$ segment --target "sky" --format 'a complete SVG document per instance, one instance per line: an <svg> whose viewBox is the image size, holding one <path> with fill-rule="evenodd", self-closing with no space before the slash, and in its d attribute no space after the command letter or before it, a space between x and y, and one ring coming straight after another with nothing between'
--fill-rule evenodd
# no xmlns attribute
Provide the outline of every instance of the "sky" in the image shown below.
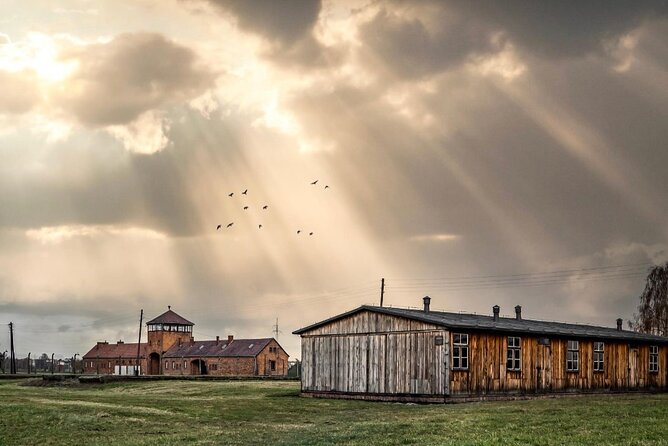
<svg viewBox="0 0 668 446"><path fill-rule="evenodd" d="M632 318L650 265L668 261L668 9L667 1L494 1L130 0L3 0L0 9L0 324L15 323L17 354L84 354L97 341L136 340L141 308L149 319L171 308L193 322L196 340L231 334L239 338L269 337L278 318L279 341L293 359L300 356L299 338L291 331L363 304L378 304L381 278L385 278L385 305L420 307L424 295L432 296L432 309L489 314L496 303L504 316L522 304L524 317L614 326L616 317ZM0 351L8 349L8 328L0 332Z"/></svg>

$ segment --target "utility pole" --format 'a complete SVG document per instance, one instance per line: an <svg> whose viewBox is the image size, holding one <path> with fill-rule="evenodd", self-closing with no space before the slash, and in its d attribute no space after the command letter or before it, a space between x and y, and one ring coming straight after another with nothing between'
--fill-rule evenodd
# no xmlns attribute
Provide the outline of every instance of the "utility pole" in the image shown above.
<svg viewBox="0 0 668 446"><path fill-rule="evenodd" d="M380 303L380 307L383 307L384 295L385 284L385 280L383 277L381 280L381 284Z"/></svg>
<svg viewBox="0 0 668 446"><path fill-rule="evenodd" d="M54 359L54 353L52 353L51 358L51 373L53 376L55 368Z"/></svg>
<svg viewBox="0 0 668 446"><path fill-rule="evenodd" d="M135 371L134 371L135 376L139 376L140 372L139 368L140 366L140 359L141 337L142 331L143 313L143 309L141 309L140 314L139 331L138 342L137 353Z"/></svg>
<svg viewBox="0 0 668 446"><path fill-rule="evenodd" d="M13 326L13 322L9 322L10 336L10 374L16 374L16 361L14 347Z"/></svg>
<svg viewBox="0 0 668 446"><path fill-rule="evenodd" d="M28 355L28 374L32 373L31 372L31 352L29 352Z"/></svg>
<svg viewBox="0 0 668 446"><path fill-rule="evenodd" d="M274 337L277 341L280 333L278 322L278 318L276 318L276 324L274 325L272 330L274 334Z"/></svg>

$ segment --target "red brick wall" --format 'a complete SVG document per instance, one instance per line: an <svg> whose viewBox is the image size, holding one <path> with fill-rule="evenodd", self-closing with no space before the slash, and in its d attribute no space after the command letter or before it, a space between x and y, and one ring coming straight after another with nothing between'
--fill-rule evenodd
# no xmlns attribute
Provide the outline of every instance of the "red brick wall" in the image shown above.
<svg viewBox="0 0 668 446"><path fill-rule="evenodd" d="M125 372L125 366L136 366L136 359L121 358L120 360L117 358L113 359L109 358L84 358L83 360L84 374L101 374L110 375L114 373L115 367L120 364ZM145 374L146 370L146 361L144 358L140 358L140 365L142 374Z"/></svg>
<svg viewBox="0 0 668 446"><path fill-rule="evenodd" d="M200 359L206 364L207 374L215 376L247 376L255 374L255 358L218 358L204 357ZM194 366L193 362L200 358L185 358L181 359L163 358L162 362L163 374L168 375L199 375L199 371L198 366Z"/></svg>
<svg viewBox="0 0 668 446"><path fill-rule="evenodd" d="M258 375L286 376L288 372L288 355L274 339L257 355ZM275 370L271 370L271 361L274 361Z"/></svg>

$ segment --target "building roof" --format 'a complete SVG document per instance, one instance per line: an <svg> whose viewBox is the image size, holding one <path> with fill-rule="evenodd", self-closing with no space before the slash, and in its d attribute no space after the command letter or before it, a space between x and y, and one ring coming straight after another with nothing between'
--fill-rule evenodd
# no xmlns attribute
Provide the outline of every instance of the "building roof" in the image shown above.
<svg viewBox="0 0 668 446"><path fill-rule="evenodd" d="M82 357L84 359L107 358L112 359L136 359L137 355L137 343L124 343L122 342L110 344L106 342L98 342L93 348ZM144 352L147 346L147 343L142 343L140 347L140 358L144 358Z"/></svg>
<svg viewBox="0 0 668 446"><path fill-rule="evenodd" d="M543 321L500 317L496 322L492 316L472 314L431 311L427 312L417 309L409 309L363 305L355 309L297 330L292 333L299 335L332 322L363 311L368 311L401 317L428 323L450 329L457 329L475 331L489 331L507 333L515 333L563 337L591 338L619 340L633 342L645 342L668 343L668 337L658 336L613 328L579 324Z"/></svg>
<svg viewBox="0 0 668 446"><path fill-rule="evenodd" d="M196 357L256 357L274 338L264 338L262 339L234 339L229 342L226 340L214 341L216 340L204 341L184 342L180 345L176 344L163 354L163 358Z"/></svg>
<svg viewBox="0 0 668 446"><path fill-rule="evenodd" d="M193 326L194 324L171 310L171 307L168 307L168 311L147 322L146 325L159 324L169 324L186 325Z"/></svg>

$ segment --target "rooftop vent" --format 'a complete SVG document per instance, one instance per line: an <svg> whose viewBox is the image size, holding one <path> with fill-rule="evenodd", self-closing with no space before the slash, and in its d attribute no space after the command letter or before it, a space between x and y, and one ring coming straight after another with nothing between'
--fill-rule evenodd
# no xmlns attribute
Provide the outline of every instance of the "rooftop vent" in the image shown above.
<svg viewBox="0 0 668 446"><path fill-rule="evenodd" d="M232 342L234 338L233 335L228 335L228 343Z"/></svg>
<svg viewBox="0 0 668 446"><path fill-rule="evenodd" d="M498 305L494 305L493 308L493 320L495 321L499 321L499 318L500 308Z"/></svg>
<svg viewBox="0 0 668 446"><path fill-rule="evenodd" d="M522 319L521 312L522 308L520 305L516 305L518 306L515 306L515 310L516 320L520 320Z"/></svg>
<svg viewBox="0 0 668 446"><path fill-rule="evenodd" d="M623 322L622 318L618 318L616 321L617 325L617 329L618 331L622 331L623 329Z"/></svg>
<svg viewBox="0 0 668 446"><path fill-rule="evenodd" d="M430 310L430 302L431 298L428 296L424 296L423 299L424 308L423 309L425 313L428 313Z"/></svg>
<svg viewBox="0 0 668 446"><path fill-rule="evenodd" d="M248 347L250 349L255 345L251 343Z"/></svg>
<svg viewBox="0 0 668 446"><path fill-rule="evenodd" d="M218 335L217 337L216 335L216 345L220 344L219 343L219 339L220 340Z"/></svg>

